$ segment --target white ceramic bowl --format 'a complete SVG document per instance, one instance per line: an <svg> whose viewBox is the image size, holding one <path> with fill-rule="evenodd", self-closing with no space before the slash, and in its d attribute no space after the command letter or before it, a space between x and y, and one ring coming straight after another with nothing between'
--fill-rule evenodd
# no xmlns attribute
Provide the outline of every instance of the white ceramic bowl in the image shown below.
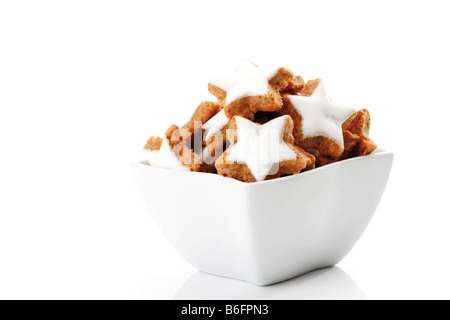
<svg viewBox="0 0 450 320"><path fill-rule="evenodd" d="M393 161L393 154L379 149L371 155L349 159L296 175L255 183L244 183L233 179L211 174L169 170L152 167L145 162L132 164L132 171L138 187L151 213L167 238L184 258L202 272L243 280L258 285L267 285L286 280L316 269L332 266L342 260L355 244L372 218L387 182Z"/></svg>

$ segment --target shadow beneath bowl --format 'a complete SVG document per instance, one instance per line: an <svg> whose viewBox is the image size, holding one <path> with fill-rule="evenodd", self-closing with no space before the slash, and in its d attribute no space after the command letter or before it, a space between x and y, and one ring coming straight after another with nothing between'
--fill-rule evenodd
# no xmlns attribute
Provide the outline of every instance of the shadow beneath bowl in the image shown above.
<svg viewBox="0 0 450 320"><path fill-rule="evenodd" d="M315 271L293 279L284 282L269 286L261 287L241 281L206 274L198 271L191 276L182 286L174 296L174 300L348 300L367 300L366 296L357 285L344 271L337 267L332 267Z"/></svg>

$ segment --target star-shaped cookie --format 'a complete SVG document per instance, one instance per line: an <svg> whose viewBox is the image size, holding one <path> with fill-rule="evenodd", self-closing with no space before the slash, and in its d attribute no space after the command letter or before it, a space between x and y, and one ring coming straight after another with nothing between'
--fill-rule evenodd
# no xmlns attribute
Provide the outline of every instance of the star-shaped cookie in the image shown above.
<svg viewBox="0 0 450 320"><path fill-rule="evenodd" d="M223 109L203 125L203 143L206 147L202 151L202 156L204 161L207 165L211 165L208 171L215 170L214 163L217 159L223 152L225 148L226 140L226 131L228 128L230 121L230 119L225 115L225 111Z"/></svg>
<svg viewBox="0 0 450 320"><path fill-rule="evenodd" d="M192 135L197 133L201 129L201 125L205 124L209 120L221 110L219 105L210 101L204 101L199 104L189 122L184 125L181 129L188 132Z"/></svg>
<svg viewBox="0 0 450 320"><path fill-rule="evenodd" d="M301 149L293 145L294 138L292 134L293 126L293 120L288 116L282 116L270 121L263 125L256 124L240 116L233 118L227 131L227 137L231 145L216 162L215 166L219 174L226 177L230 177L247 182L256 182L274 178L290 174L295 174L306 168L307 169L314 167L314 157Z"/></svg>
<svg viewBox="0 0 450 320"><path fill-rule="evenodd" d="M280 67L259 67L248 60L243 60L237 70L231 75L211 80L208 86L209 91L218 98L219 102L224 106L226 116L231 119L234 116L240 116L253 119L253 114L258 111L278 111L282 106L282 100L279 92L286 88L290 83L294 76L290 70Z"/></svg>
<svg viewBox="0 0 450 320"><path fill-rule="evenodd" d="M318 79L307 82L302 90L300 95L295 95L283 94L283 107L278 113L290 115L293 119L295 126L294 130L295 144L306 150L311 149L317 150L323 156L339 157L344 152L344 141L342 131L342 125L355 111L355 109L332 101L326 93L322 80Z"/></svg>
<svg viewBox="0 0 450 320"><path fill-rule="evenodd" d="M156 137L150 137L147 142L144 148L144 153L149 164L156 167L179 170L202 171L202 159L191 149L187 146L185 138L182 134L182 131L177 126L173 125L165 133L166 138Z"/></svg>
<svg viewBox="0 0 450 320"><path fill-rule="evenodd" d="M204 135L204 141L208 144L207 142L212 140L213 137L219 133L226 129L230 121L230 119L225 115L225 111L221 109L221 111L211 118L203 125Z"/></svg>
<svg viewBox="0 0 450 320"><path fill-rule="evenodd" d="M189 171L189 168L183 165L180 160L175 154L172 149L167 138L152 137L148 142L147 146L144 149L144 154L147 160L151 166L162 168L178 170L185 171ZM151 147L150 148L150 144L155 146Z"/></svg>

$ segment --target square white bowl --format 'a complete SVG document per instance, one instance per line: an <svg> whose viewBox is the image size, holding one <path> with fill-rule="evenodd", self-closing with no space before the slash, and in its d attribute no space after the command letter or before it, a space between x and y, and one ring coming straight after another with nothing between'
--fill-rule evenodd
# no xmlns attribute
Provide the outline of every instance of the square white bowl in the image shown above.
<svg viewBox="0 0 450 320"><path fill-rule="evenodd" d="M218 175L162 169L150 166L145 162L131 164L133 176L142 196L155 220L175 249L189 262L199 270L208 273L242 280L258 285L268 285L289 279L316 269L333 266L343 259L359 239L373 216L387 182L393 162L393 153L377 150L373 154L338 162L296 175L255 183L245 183Z"/></svg>

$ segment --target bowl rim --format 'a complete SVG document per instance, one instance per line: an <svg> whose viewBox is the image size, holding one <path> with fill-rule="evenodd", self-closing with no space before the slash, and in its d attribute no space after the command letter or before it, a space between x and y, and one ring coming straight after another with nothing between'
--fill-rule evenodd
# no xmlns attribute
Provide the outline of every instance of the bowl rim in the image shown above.
<svg viewBox="0 0 450 320"><path fill-rule="evenodd" d="M361 156L354 157L349 159L339 161L323 166L297 174L288 176L281 177L273 179L250 183L243 182L239 180L229 177L224 177L218 174L214 174L203 172L197 172L177 170L170 169L164 168L154 167L148 164L147 160L143 160L130 163L133 165L144 166L150 170L164 173L165 172L170 172L180 174L190 175L194 175L198 177L199 175L208 176L212 178L219 179L224 183L233 183L237 184L241 186L252 186L266 184L271 184L290 179L299 179L302 177L323 171L328 169L334 167L357 161L364 161L371 158L380 157L389 155L393 157L394 153L381 148L377 148L376 150L369 155Z"/></svg>

